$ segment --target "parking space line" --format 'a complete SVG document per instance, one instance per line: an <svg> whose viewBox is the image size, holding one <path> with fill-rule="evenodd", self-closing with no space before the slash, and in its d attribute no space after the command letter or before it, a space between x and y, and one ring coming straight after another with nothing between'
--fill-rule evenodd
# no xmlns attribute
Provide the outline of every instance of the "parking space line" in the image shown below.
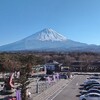
<svg viewBox="0 0 100 100"><path fill-rule="evenodd" d="M70 82L68 82L68 84L66 84L63 88L61 88L61 90L58 90L59 92L56 93L56 92L49 97L46 100L53 100L58 95L76 78L76 76ZM52 99L49 99L49 98L52 97ZM55 95L54 94L55 94ZM54 95L54 96L53 95ZM53 97L52 96L53 96Z"/></svg>

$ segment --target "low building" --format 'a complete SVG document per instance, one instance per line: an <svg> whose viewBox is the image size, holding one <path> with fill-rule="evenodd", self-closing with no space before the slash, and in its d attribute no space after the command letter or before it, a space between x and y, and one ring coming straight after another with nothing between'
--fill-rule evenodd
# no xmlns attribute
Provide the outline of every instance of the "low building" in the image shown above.
<svg viewBox="0 0 100 100"><path fill-rule="evenodd" d="M46 66L44 65L35 65L37 66L33 66L32 69L31 75L34 76L41 75L45 75L46 73Z"/></svg>
<svg viewBox="0 0 100 100"><path fill-rule="evenodd" d="M57 72L61 71L61 67L60 66L61 64L56 61L52 60L49 60L45 65L47 70L47 74L52 74L53 72Z"/></svg>

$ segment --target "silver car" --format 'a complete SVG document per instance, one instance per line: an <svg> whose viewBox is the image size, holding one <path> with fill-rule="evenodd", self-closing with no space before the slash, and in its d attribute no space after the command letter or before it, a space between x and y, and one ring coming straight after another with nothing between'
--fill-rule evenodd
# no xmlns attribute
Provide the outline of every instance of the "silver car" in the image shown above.
<svg viewBox="0 0 100 100"><path fill-rule="evenodd" d="M80 96L80 100L100 100L100 94L98 93L88 93L90 94L85 94Z"/></svg>

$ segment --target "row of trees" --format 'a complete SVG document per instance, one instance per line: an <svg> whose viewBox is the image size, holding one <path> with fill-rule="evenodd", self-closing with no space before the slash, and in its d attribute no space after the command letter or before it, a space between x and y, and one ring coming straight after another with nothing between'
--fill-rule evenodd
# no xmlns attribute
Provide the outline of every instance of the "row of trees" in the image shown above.
<svg viewBox="0 0 100 100"><path fill-rule="evenodd" d="M1 73L3 71L12 71L19 70L21 67L29 65L32 66L41 64L45 64L47 62L52 59L53 60L59 61L58 62L63 64L67 66L71 66L72 63L78 61L85 62L85 64L81 63L80 64L81 68L85 67L83 68L88 69L88 66L92 63L90 62L95 62L100 61L100 54L92 53L78 53L74 52L68 53L59 53L53 52L43 53L45 52L37 53L20 53L16 52L18 53L0 53L0 69Z"/></svg>
<svg viewBox="0 0 100 100"><path fill-rule="evenodd" d="M45 61L43 61L43 57L40 57L33 54L27 54L13 53L1 53L0 56L0 69L1 73L3 71L9 71L7 72L11 71L15 71L18 70L22 67L25 66L30 65L34 66L33 65L41 64Z"/></svg>

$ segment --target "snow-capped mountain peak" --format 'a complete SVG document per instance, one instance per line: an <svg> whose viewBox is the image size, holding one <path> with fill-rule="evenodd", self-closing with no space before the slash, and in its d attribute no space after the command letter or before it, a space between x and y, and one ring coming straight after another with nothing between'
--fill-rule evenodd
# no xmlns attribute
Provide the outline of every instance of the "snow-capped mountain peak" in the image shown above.
<svg viewBox="0 0 100 100"><path fill-rule="evenodd" d="M100 47L98 46L91 46L87 44L74 41L71 40L61 35L57 32L49 28L45 28L45 29L25 38L19 41L17 41L13 43L6 45L0 46L0 51L11 51L24 50L28 50L43 51L88 51L86 50L90 51L88 50L92 51L91 50L95 51L97 48L97 51L100 51Z"/></svg>
<svg viewBox="0 0 100 100"><path fill-rule="evenodd" d="M36 33L30 36L31 40L32 39L44 41L63 41L67 40L66 37L62 36L62 35L55 31L50 28L47 28L43 29L43 30Z"/></svg>

